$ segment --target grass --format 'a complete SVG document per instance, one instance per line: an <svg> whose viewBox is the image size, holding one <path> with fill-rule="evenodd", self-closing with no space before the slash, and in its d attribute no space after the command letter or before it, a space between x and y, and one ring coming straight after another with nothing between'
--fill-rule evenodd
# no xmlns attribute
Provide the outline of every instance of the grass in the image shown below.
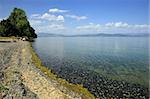
<svg viewBox="0 0 150 99"><path fill-rule="evenodd" d="M7 88L1 84L0 85L0 92L7 91L8 91L8 88Z"/></svg>
<svg viewBox="0 0 150 99"><path fill-rule="evenodd" d="M15 39L17 38L13 36L9 37L1 37L0 35L0 39Z"/></svg>
<svg viewBox="0 0 150 99"><path fill-rule="evenodd" d="M3 85L1 83L0 85L0 99L3 99L2 94L7 94L9 89Z"/></svg>
<svg viewBox="0 0 150 99"><path fill-rule="evenodd" d="M82 99L95 99L94 95L93 95L85 88L82 87L84 86L77 84L72 84L68 82L64 79L60 78L56 75L51 72L51 70L42 65L42 63L38 56L35 52L31 45L30 44L30 49L32 56L32 63L35 64L36 67L38 68L46 75L50 78L56 81L62 86L66 87L68 92L72 91L79 94L80 96L81 94Z"/></svg>

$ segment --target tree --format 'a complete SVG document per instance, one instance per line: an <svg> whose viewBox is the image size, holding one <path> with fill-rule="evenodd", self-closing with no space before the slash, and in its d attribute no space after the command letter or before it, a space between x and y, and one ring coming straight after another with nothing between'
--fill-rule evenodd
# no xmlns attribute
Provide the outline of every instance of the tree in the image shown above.
<svg viewBox="0 0 150 99"><path fill-rule="evenodd" d="M20 36L20 37L24 36L36 38L38 36L35 34L35 30L30 26L29 20L28 22L27 17L25 13L22 9L17 8L13 8L15 9L13 10L8 18L9 19L3 20L0 22L0 36Z"/></svg>

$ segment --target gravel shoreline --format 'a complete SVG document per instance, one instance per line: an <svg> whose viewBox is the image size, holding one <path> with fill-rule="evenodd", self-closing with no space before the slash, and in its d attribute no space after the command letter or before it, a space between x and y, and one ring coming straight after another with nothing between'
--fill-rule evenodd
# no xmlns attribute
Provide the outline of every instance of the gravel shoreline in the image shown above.
<svg viewBox="0 0 150 99"><path fill-rule="evenodd" d="M1 41L0 46L0 98L3 99L13 99L11 98L20 99L38 99L37 95L32 92L24 85L22 80L21 78L22 74L20 72L17 67L19 65L19 61L20 61L18 58L18 63L13 60L16 58L17 58L17 54L19 47L18 43L10 42L8 43L4 42L2 43Z"/></svg>
<svg viewBox="0 0 150 99"><path fill-rule="evenodd" d="M0 99L2 98L3 99L64 99L73 98L80 99L82 98L81 95L72 91L69 92L69 95L66 90L67 90L64 86L60 86L57 81L53 80L49 78L35 66L34 65L31 60L32 55L31 54L29 47L30 46L29 42L23 41L18 41L16 42L12 42L8 43L1 42L0 45Z"/></svg>

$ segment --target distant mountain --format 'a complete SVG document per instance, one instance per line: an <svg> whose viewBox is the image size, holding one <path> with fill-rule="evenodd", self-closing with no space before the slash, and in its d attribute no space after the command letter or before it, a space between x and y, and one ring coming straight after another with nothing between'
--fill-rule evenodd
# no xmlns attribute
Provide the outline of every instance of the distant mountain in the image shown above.
<svg viewBox="0 0 150 99"><path fill-rule="evenodd" d="M40 33L39 32L38 37L56 37L61 36L59 37L64 36L66 35L59 34L47 33Z"/></svg>
<svg viewBox="0 0 150 99"><path fill-rule="evenodd" d="M98 36L103 37L147 37L150 35L148 33L138 34L107 34L103 33L93 34L88 34L74 35L65 35L61 34L47 33L40 33L39 32L38 37L100 37Z"/></svg>

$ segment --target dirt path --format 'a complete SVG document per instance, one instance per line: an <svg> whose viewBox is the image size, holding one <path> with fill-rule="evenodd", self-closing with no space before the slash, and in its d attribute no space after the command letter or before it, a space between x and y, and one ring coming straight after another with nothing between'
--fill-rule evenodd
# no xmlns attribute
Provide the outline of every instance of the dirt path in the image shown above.
<svg viewBox="0 0 150 99"><path fill-rule="evenodd" d="M44 99L80 99L80 97L75 94L75 93L71 96L62 92L58 87L57 89L57 84L54 83L54 81L49 80L45 77L43 73L33 65L31 61L31 56L32 58L29 48L29 43L27 42L20 41L18 42L6 47L7 48L11 48L10 53L5 56L1 57L1 59L7 56L11 58L9 60L7 63L0 63L1 65L0 67L4 67L3 68L0 72L2 75L0 78L2 79L0 82L0 86L2 90L0 90L0 98L8 99L39 99L37 98ZM0 46L1 48L1 44L0 42ZM4 50L6 50L5 48Z"/></svg>

